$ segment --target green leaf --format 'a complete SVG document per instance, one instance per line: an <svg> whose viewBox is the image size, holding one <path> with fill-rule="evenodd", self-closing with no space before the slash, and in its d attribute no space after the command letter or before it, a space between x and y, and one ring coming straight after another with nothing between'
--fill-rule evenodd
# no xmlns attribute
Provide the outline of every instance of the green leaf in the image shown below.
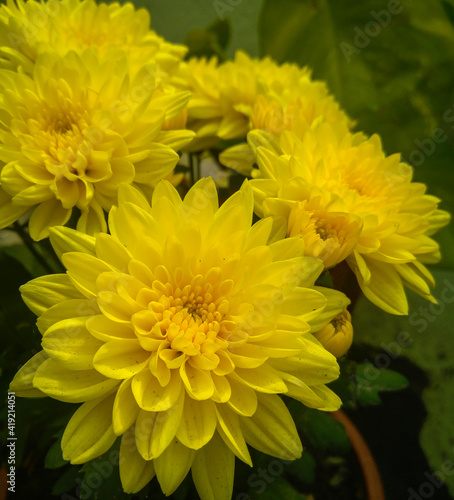
<svg viewBox="0 0 454 500"><path fill-rule="evenodd" d="M69 466L61 475L54 485L52 491L52 495L61 495L63 494L72 490L79 484L80 484L81 478L78 467L76 466ZM74 498L68 495L68 499ZM61 498L66 498L64 495Z"/></svg>
<svg viewBox="0 0 454 500"><path fill-rule="evenodd" d="M250 488L248 494L252 499L259 498L262 500L274 500L278 499L293 500L304 500L305 498L286 481L280 477L275 478L269 475L264 477L261 481L262 484ZM257 496L258 493L261 496ZM257 489L258 486L260 490Z"/></svg>
<svg viewBox="0 0 454 500"><path fill-rule="evenodd" d="M48 452L45 458L45 467L47 468L54 469L59 468L69 463L68 461L63 459L63 456L61 446L61 436L51 447Z"/></svg>
<svg viewBox="0 0 454 500"><path fill-rule="evenodd" d="M354 378L356 385L356 394L359 404L364 405L378 404L381 402L379 392L384 391L394 391L404 389L408 384L408 380L402 375L394 371L385 369L378 369L371 363L357 364L357 371Z"/></svg>
<svg viewBox="0 0 454 500"><path fill-rule="evenodd" d="M312 484L315 479L315 473L316 463L312 455L308 451L304 450L301 458L297 459L290 463L285 466L285 471L286 475L295 476L302 481L307 484Z"/></svg>
<svg viewBox="0 0 454 500"><path fill-rule="evenodd" d="M302 437L304 447L306 440L320 453L325 453L346 454L350 449L350 441L345 431L344 426L328 414L318 410L308 408L295 401L291 401L288 406L297 427Z"/></svg>

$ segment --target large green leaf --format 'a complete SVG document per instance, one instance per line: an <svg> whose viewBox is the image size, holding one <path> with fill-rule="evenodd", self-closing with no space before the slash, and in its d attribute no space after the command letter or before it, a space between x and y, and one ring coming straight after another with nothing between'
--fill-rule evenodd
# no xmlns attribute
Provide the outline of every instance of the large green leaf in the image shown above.
<svg viewBox="0 0 454 500"><path fill-rule="evenodd" d="M433 470L443 472L454 459L454 423L452 403L454 399L454 373L453 369L454 349L454 338L451 320L454 316L454 272L433 271L438 284L433 294L439 301L438 306L430 304L414 294L409 295L410 309L410 316L390 316L363 299L358 303L354 313L355 341L364 342L383 348L384 352L375 360L370 360L376 365L393 368L393 361L400 356L406 356L426 372L431 384L423 391L423 399L428 415L420 436L421 445ZM445 474L445 481L454 495L454 475Z"/></svg>

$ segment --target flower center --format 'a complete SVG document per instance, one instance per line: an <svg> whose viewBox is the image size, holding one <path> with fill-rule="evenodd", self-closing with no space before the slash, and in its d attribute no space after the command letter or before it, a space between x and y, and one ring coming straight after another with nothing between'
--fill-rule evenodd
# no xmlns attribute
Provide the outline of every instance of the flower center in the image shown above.
<svg viewBox="0 0 454 500"><path fill-rule="evenodd" d="M138 297L139 301L149 301L145 309L133 315L132 322L139 340L145 349L154 351L158 349L161 354L164 349L184 354L188 356L195 356L208 353L212 354L221 349L225 349L229 344L229 340L236 329L236 325L231 319L229 313L229 303L219 286L215 286L209 282L204 281L202 275L197 275L186 285L174 285L169 282L165 283L156 280L153 284L153 290L147 289L141 290ZM167 358L172 354L168 353L163 357Z"/></svg>

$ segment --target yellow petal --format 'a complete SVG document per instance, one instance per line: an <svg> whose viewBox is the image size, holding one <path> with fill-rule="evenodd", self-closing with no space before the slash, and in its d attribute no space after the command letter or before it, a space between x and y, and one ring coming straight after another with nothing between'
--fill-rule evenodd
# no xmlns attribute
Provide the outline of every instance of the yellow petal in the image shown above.
<svg viewBox="0 0 454 500"><path fill-rule="evenodd" d="M100 313L96 303L87 299L69 299L52 306L47 310L38 318L37 323L38 328L43 335L51 326L60 321L66 320L73 317L80 318L84 318L84 322L96 315Z"/></svg>
<svg viewBox="0 0 454 500"><path fill-rule="evenodd" d="M49 229L50 237L50 241L58 257L61 259L62 254L68 252L82 252L95 256L95 238L93 237L70 228L62 226L58 226Z"/></svg>
<svg viewBox="0 0 454 500"><path fill-rule="evenodd" d="M88 370L93 368L93 357L102 344L99 340L93 337L85 327L87 317L80 317L76 318L65 319L56 323L48 328L42 339L42 347L51 358L58 362L61 366L71 370Z"/></svg>
<svg viewBox="0 0 454 500"><path fill-rule="evenodd" d="M215 404L211 401L196 401L186 396L180 424L176 436L181 443L189 448L197 450L206 444L212 437L215 431L217 419L215 409Z"/></svg>
<svg viewBox="0 0 454 500"><path fill-rule="evenodd" d="M116 380L108 379L94 370L80 371L74 371L64 368L52 359L48 359L41 364L37 371L33 382L34 386L55 399L66 402L81 402L97 398L110 392L120 383Z"/></svg>
<svg viewBox="0 0 454 500"><path fill-rule="evenodd" d="M121 442L120 449L119 470L122 487L125 492L131 494L139 492L143 488L152 480L155 475L153 461L149 460L144 460L135 447L134 426L123 435Z"/></svg>
<svg viewBox="0 0 454 500"><path fill-rule="evenodd" d="M150 353L142 349L138 340L112 340L102 345L94 356L93 365L97 371L109 378L118 379L126 379L138 373L147 366L150 357Z"/></svg>
<svg viewBox="0 0 454 500"><path fill-rule="evenodd" d="M246 442L261 452L286 460L293 460L300 457L302 452L302 446L293 420L287 408L279 396L274 395L260 394L258 407L252 418L240 417L240 422Z"/></svg>
<svg viewBox="0 0 454 500"><path fill-rule="evenodd" d="M264 393L274 394L285 393L287 388L281 377L279 375L270 365L263 365L252 369L247 369L237 368L233 374L229 377L238 377L240 381L255 390Z"/></svg>
<svg viewBox="0 0 454 500"><path fill-rule="evenodd" d="M179 426L183 410L183 405L184 393L181 393L179 401L168 410L161 412L150 412L141 410L137 419L135 435L137 447L142 457L146 459L154 459L160 456L171 443L174 439Z"/></svg>
<svg viewBox="0 0 454 500"><path fill-rule="evenodd" d="M214 392L214 386L210 372L196 368L187 362L184 362L180 368L180 375L187 391L190 396L198 400L205 400L211 398Z"/></svg>
<svg viewBox="0 0 454 500"><path fill-rule="evenodd" d="M80 299L84 296L75 288L70 279L66 274L53 274L55 275L44 276L34 279L23 285L19 289L22 295L23 300L32 311L38 316L42 314L55 304L71 299Z"/></svg>
<svg viewBox="0 0 454 500"><path fill-rule="evenodd" d="M33 379L38 368L48 359L48 355L44 351L40 351L22 366L16 374L10 384L9 389L10 392L15 392L17 396L24 397L44 397L47 395L33 386Z"/></svg>
<svg viewBox="0 0 454 500"><path fill-rule="evenodd" d="M67 273L78 290L88 298L95 298L97 293L96 278L103 272L113 271L113 268L99 259L89 254L78 252L70 252L63 254L62 259L63 263L67 269Z"/></svg>
<svg viewBox="0 0 454 500"><path fill-rule="evenodd" d="M149 411L164 411L169 409L178 401L182 387L181 381L178 376L178 372L172 371L171 379L168 385L164 387L161 386L157 378L152 374L148 368L146 368L134 376L132 383L132 390L139 406L143 409Z"/></svg>
<svg viewBox="0 0 454 500"><path fill-rule="evenodd" d="M234 476L235 456L228 448L218 434L216 433L210 442L200 450L196 454L191 470L193 480L199 495L202 500L231 500L233 491Z"/></svg>
<svg viewBox="0 0 454 500"><path fill-rule="evenodd" d="M33 212L29 222L29 227L30 235L36 242L48 236L49 236L49 227L64 225L69 220L72 209L66 209L62 207L61 202L55 199L52 199L39 204Z"/></svg>
<svg viewBox="0 0 454 500"><path fill-rule="evenodd" d="M217 430L224 442L235 455L250 466L252 466L252 462L240 425L238 415L231 410L226 404L215 404L218 423Z"/></svg>
<svg viewBox="0 0 454 500"><path fill-rule="evenodd" d="M140 411L140 409L136 402L132 392L131 386L132 378L123 381L117 391L113 407L112 417L113 429L116 435L120 435L124 433L135 423Z"/></svg>
<svg viewBox="0 0 454 500"><path fill-rule="evenodd" d="M231 396L227 403L237 414L249 417L253 415L257 408L257 396L254 390L243 383L238 381L234 378L228 376L228 380L231 388Z"/></svg>
<svg viewBox="0 0 454 500"><path fill-rule="evenodd" d="M61 444L64 458L74 464L81 464L99 456L109 449L115 441L116 437L112 427L112 408L114 399L114 395L97 399L83 404L73 415L67 425L63 435Z"/></svg>
<svg viewBox="0 0 454 500"><path fill-rule="evenodd" d="M191 467L196 453L196 451L189 448L180 443L176 438L172 442L160 456L153 461L157 478L164 494L168 496L174 492L185 478Z"/></svg>
<svg viewBox="0 0 454 500"><path fill-rule="evenodd" d="M408 304L402 281L395 267L385 263L381 263L370 258L364 257L371 274L371 278L368 284L359 283L361 289L367 298L376 305L388 313L400 315L408 315Z"/></svg>

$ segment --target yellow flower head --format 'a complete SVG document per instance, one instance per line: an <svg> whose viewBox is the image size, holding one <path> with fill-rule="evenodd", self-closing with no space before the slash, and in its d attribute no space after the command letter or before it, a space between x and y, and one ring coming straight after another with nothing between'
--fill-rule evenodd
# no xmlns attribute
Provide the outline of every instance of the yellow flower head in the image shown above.
<svg viewBox="0 0 454 500"><path fill-rule="evenodd" d="M0 7L0 65L14 70L20 66L30 74L39 54L49 51L54 51L62 56L71 51L82 52L88 48L94 49L100 58L110 58L115 51L122 50L129 56L131 70L138 70L147 62L153 61L157 64L155 72L161 76L176 69L187 51L186 47L169 43L149 28L150 16L146 9L135 10L134 4L128 2L122 5L116 2L108 4L104 3L97 4L95 0L50 0L39 2L32 0L25 2L21 0L7 0L7 4Z"/></svg>
<svg viewBox="0 0 454 500"><path fill-rule="evenodd" d="M173 493L190 469L201 498L230 499L233 482L234 456L251 465L248 444L264 453L291 460L301 455L301 445L294 423L279 394L286 394L313 408L337 410L341 400L324 385L338 376L336 359L309 332L320 330L349 304L341 292L312 286L324 266L318 259L302 256L301 238L283 238L270 217L252 226L253 195L247 184L219 207L214 181L204 178L190 189L183 202L171 184L161 180L153 194L151 209L144 196L130 186L121 189L119 206L111 210L109 217L110 235L101 232L94 238L64 227L51 230L51 241L67 270L66 274L37 278L21 288L25 301L37 315L43 350L19 370L10 387L20 396L49 396L65 402L83 403L70 420L62 438L63 456L73 463L82 463L104 453L121 434L120 474L125 491L138 492L155 474L165 494Z"/></svg>
<svg viewBox="0 0 454 500"><path fill-rule="evenodd" d="M318 122L309 127L301 123L291 131L285 131L277 141L264 132L254 131L249 134L250 145L257 151L258 168L254 172L255 179L250 182L254 192L256 211L260 216L278 214L286 217L289 235L300 234L306 244L306 253L323 259L327 268L345 259L355 273L362 291L373 302L386 311L395 314L407 314L408 308L404 284L432 302L429 286L434 286L433 278L424 265L437 262L440 257L438 244L429 236L448 223L450 214L437 208L440 200L433 196L425 194L426 186L412 181L412 169L401 161L399 155L384 156L378 135L367 138L362 134L351 134L345 122L334 125L325 122Z"/></svg>
<svg viewBox="0 0 454 500"><path fill-rule="evenodd" d="M351 345L353 340L353 327L351 321L351 316L347 309L336 316L321 330L313 334L326 349L339 359L342 356L347 352Z"/></svg>
<svg viewBox="0 0 454 500"><path fill-rule="evenodd" d="M329 93L324 83L311 80L311 70L291 64L279 65L269 58L253 59L241 51L237 51L233 61L218 64L216 59L206 60L191 59L181 70L181 85L193 93L193 97L188 107L189 126L197 132L198 141L190 145L192 148L225 139L226 140L244 138L249 130L259 128L280 136L283 130L290 129L297 118L311 123L319 117L335 122L339 120L347 121L347 117ZM238 147L225 152L221 158L227 166L231 166L229 162L230 155L234 155ZM249 167L253 164L250 160Z"/></svg>
<svg viewBox="0 0 454 500"><path fill-rule="evenodd" d="M133 183L143 190L151 189L161 179L171 173L179 158L176 151L192 139L193 132L182 130L162 130L165 121L180 113L189 99L188 92L166 93L155 81L152 63L142 67L132 79L125 56L102 60L90 49L79 55L72 51L63 57L48 53L40 56L35 64L33 78L17 71L1 70L2 99L0 105L2 117L0 144L1 177L0 210L0 227L5 227L35 206L29 225L31 236L36 240L47 237L49 227L66 223L75 207L81 211L77 229L91 234L106 230L104 212L117 202L117 192L120 185Z"/></svg>

